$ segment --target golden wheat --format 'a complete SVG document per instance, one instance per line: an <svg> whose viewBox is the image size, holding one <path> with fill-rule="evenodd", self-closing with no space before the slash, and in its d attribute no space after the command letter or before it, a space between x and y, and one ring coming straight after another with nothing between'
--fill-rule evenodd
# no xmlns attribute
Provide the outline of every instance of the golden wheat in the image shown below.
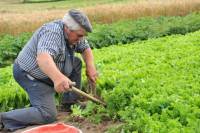
<svg viewBox="0 0 200 133"><path fill-rule="evenodd" d="M185 15L192 12L196 11L200 11L200 0L156 0L152 1L149 0L147 1L131 2L123 4L112 4L102 5L91 7L82 8L81 10L84 10L89 17L92 22L101 23L110 23L125 19L136 19L140 17L150 16L154 17L161 16L170 16ZM17 34L23 32L29 32L34 31L34 30L45 22L55 19L57 19L61 18L65 14L66 10L47 10L45 11L35 11L31 12L19 13L8 12L0 13L0 33L4 33Z"/></svg>

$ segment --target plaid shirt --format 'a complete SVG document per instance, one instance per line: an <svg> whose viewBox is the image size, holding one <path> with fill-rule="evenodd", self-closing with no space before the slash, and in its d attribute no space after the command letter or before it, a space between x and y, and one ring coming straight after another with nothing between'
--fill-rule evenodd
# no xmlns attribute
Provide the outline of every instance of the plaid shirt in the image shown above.
<svg viewBox="0 0 200 133"><path fill-rule="evenodd" d="M76 46L73 48L67 47L68 44L64 35L63 29L64 25L61 20L58 20L45 24L41 27L34 33L32 37L27 43L19 54L16 60L20 67L34 77L40 79L47 78L47 75L42 72L38 65L36 61L37 54L46 52L52 56L55 63L60 71L62 72L64 68L65 56L65 54L68 54L69 56L73 56L74 51L80 53L82 53L85 49L89 48L89 45L86 39L83 38L82 40L78 42ZM72 51L72 53L65 53L68 51Z"/></svg>

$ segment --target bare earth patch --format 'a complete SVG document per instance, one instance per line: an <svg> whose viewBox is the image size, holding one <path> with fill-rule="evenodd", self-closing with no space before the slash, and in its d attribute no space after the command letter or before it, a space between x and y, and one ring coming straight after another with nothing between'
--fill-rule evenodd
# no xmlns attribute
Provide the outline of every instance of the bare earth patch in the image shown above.
<svg viewBox="0 0 200 133"><path fill-rule="evenodd" d="M68 125L71 125L78 128L84 133L103 133L109 129L110 128L114 127L114 126L122 124L123 123L110 121L105 121L99 124L95 124L86 119L81 118L79 117L75 117L71 118L70 115L70 113L66 112L59 112L58 115L57 119L58 119L55 123L63 122L64 123ZM27 130L38 126L31 126L23 129L20 129L14 132L15 133L20 133ZM41 126L40 124L39 126Z"/></svg>

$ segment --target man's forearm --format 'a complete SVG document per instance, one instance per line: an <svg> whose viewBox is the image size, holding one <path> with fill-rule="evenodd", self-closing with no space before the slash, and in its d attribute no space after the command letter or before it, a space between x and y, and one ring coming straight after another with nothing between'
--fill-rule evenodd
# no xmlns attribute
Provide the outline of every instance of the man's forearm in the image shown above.
<svg viewBox="0 0 200 133"><path fill-rule="evenodd" d="M92 81L92 83L96 83L97 75L96 69L94 63L94 58L92 52L93 51L89 48L88 48L83 52L82 56L85 62L86 66L86 74L90 81Z"/></svg>
<svg viewBox="0 0 200 133"><path fill-rule="evenodd" d="M43 72L53 81L59 80L59 77L63 75L62 74L59 70L54 62L52 56L47 53L41 53L37 55L37 61L38 65Z"/></svg>
<svg viewBox="0 0 200 133"><path fill-rule="evenodd" d="M86 48L82 54L82 56L86 65L86 67L94 66L94 59L91 48L87 48L87 50Z"/></svg>

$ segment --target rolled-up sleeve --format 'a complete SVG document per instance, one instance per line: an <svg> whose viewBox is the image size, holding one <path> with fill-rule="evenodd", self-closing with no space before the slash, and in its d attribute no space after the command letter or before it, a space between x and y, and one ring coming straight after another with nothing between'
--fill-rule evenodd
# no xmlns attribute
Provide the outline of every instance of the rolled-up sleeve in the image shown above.
<svg viewBox="0 0 200 133"><path fill-rule="evenodd" d="M49 54L55 59L59 53L59 44L61 44L61 38L58 33L55 33L57 32L47 30L47 31L44 32L41 36L38 43L37 50L37 54L42 53L47 53Z"/></svg>
<svg viewBox="0 0 200 133"><path fill-rule="evenodd" d="M83 53L85 49L90 48L88 41L85 39L83 39L79 41L75 49L75 51L79 53Z"/></svg>

